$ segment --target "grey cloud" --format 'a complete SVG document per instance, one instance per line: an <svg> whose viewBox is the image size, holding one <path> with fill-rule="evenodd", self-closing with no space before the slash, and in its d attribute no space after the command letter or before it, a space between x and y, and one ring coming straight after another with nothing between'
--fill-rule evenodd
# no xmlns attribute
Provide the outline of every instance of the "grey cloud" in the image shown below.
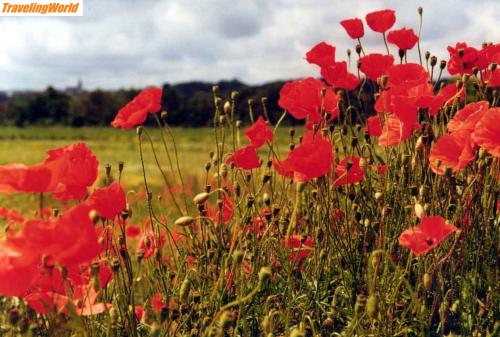
<svg viewBox="0 0 500 337"><path fill-rule="evenodd" d="M154 0L144 1L122 0L85 0L85 16L81 18L1 18L0 31L11 34L3 34L0 55L0 89L25 88L45 88L49 83L61 87L75 83L80 76L88 88L111 88L152 85L193 80L213 81L235 78L251 83L318 75L317 69L304 61L304 54L316 43L323 40L337 46L337 59L344 59L348 48L353 49L356 42L350 40L338 22L344 18L357 17L364 19L365 14L376 9L395 8L397 15L396 29L404 26L418 29L417 6L424 5L423 50L430 50L441 59L447 59L446 47L460 40L479 47L483 40L498 41L499 27L495 14L500 8L499 2L490 1L446 0L436 2L411 0L406 1L380 0L372 1L354 0L349 2L328 0L238 0ZM373 33L365 26L364 47L371 52L383 52L384 48L380 34ZM410 59L415 61L418 54L412 50Z"/></svg>

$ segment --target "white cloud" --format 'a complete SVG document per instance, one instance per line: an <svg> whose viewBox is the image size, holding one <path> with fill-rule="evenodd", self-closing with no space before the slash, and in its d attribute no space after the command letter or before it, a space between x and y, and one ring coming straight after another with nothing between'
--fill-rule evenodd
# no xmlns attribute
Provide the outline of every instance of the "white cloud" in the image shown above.
<svg viewBox="0 0 500 337"><path fill-rule="evenodd" d="M50 84L62 87L74 84L80 76L87 88L111 88L152 85L193 80L215 81L234 78L251 83L258 83L272 80L318 75L316 68L307 64L303 59L305 52L317 42L324 40L337 46L337 59L344 59L347 48L354 49L354 41L349 39L338 22L343 18L362 17L370 11L387 8L395 8L397 15L396 28L406 26L418 30L417 6L424 6L424 24L422 42L422 51L429 50L441 59L447 58L446 46L462 40L479 47L483 40L498 42L499 26L495 15L500 9L499 2L493 1L446 0L441 1L389 0L364 1L302 0L189 0L142 1L122 0L85 0L85 17L65 18L48 17L38 18L1 18L0 25L2 36L2 48L0 52L0 89L43 88ZM382 38L365 27L364 47L370 52L383 51ZM418 55L415 49L410 58L415 61Z"/></svg>

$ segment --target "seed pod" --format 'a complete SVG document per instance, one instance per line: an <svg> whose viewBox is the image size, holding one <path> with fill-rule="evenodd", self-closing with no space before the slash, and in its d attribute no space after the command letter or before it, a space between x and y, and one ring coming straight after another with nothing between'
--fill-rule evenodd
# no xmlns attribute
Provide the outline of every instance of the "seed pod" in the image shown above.
<svg viewBox="0 0 500 337"><path fill-rule="evenodd" d="M198 205L201 204L205 203L208 199L210 195L206 192L201 192L203 193L199 193L193 198L193 202Z"/></svg>
<svg viewBox="0 0 500 337"><path fill-rule="evenodd" d="M430 64L433 68L437 63L437 57L435 56L431 56L430 60Z"/></svg>
<svg viewBox="0 0 500 337"><path fill-rule="evenodd" d="M18 309L14 308L10 310L8 314L8 318L11 325L16 326L20 319L20 313Z"/></svg>
<svg viewBox="0 0 500 337"><path fill-rule="evenodd" d="M174 222L174 225L183 227L188 226L194 222L195 220L193 217L189 216L183 216L179 218Z"/></svg>

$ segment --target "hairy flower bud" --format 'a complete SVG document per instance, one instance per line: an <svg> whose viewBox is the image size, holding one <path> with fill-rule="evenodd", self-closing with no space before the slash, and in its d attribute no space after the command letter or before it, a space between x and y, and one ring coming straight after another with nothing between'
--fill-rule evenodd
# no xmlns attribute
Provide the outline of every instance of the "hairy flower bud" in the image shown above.
<svg viewBox="0 0 500 337"><path fill-rule="evenodd" d="M174 225L183 227L188 226L193 223L195 219L193 217L189 216L183 216L179 218L174 222Z"/></svg>

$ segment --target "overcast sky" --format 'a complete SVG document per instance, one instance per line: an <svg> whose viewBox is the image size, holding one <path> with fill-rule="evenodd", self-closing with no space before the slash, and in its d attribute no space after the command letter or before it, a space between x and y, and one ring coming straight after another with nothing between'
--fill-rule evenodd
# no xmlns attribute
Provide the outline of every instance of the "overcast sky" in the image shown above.
<svg viewBox="0 0 500 337"><path fill-rule="evenodd" d="M465 41L477 47L484 41L499 42L499 23L500 1L472 0L441 0L437 1L391 0L340 1L334 0L162 0L85 0L84 17L0 17L0 90L25 89L42 89L50 84L60 88L75 84L80 77L87 89L102 88L139 87L197 80L214 82L219 80L236 78L248 83L256 84L278 79L286 79L318 75L317 69L304 61L304 55L313 45L323 40L337 46L337 59L344 59L347 48L354 48L354 43L339 24L340 20L353 17L363 18L370 11L389 8L395 9L397 18L394 28L409 27L418 30L418 6L424 7L424 24L422 36L423 51L429 50L440 58L447 58L446 47L459 41ZM368 52L383 51L381 35L370 31L365 25L364 47ZM411 52L414 58L417 54L416 49Z"/></svg>

